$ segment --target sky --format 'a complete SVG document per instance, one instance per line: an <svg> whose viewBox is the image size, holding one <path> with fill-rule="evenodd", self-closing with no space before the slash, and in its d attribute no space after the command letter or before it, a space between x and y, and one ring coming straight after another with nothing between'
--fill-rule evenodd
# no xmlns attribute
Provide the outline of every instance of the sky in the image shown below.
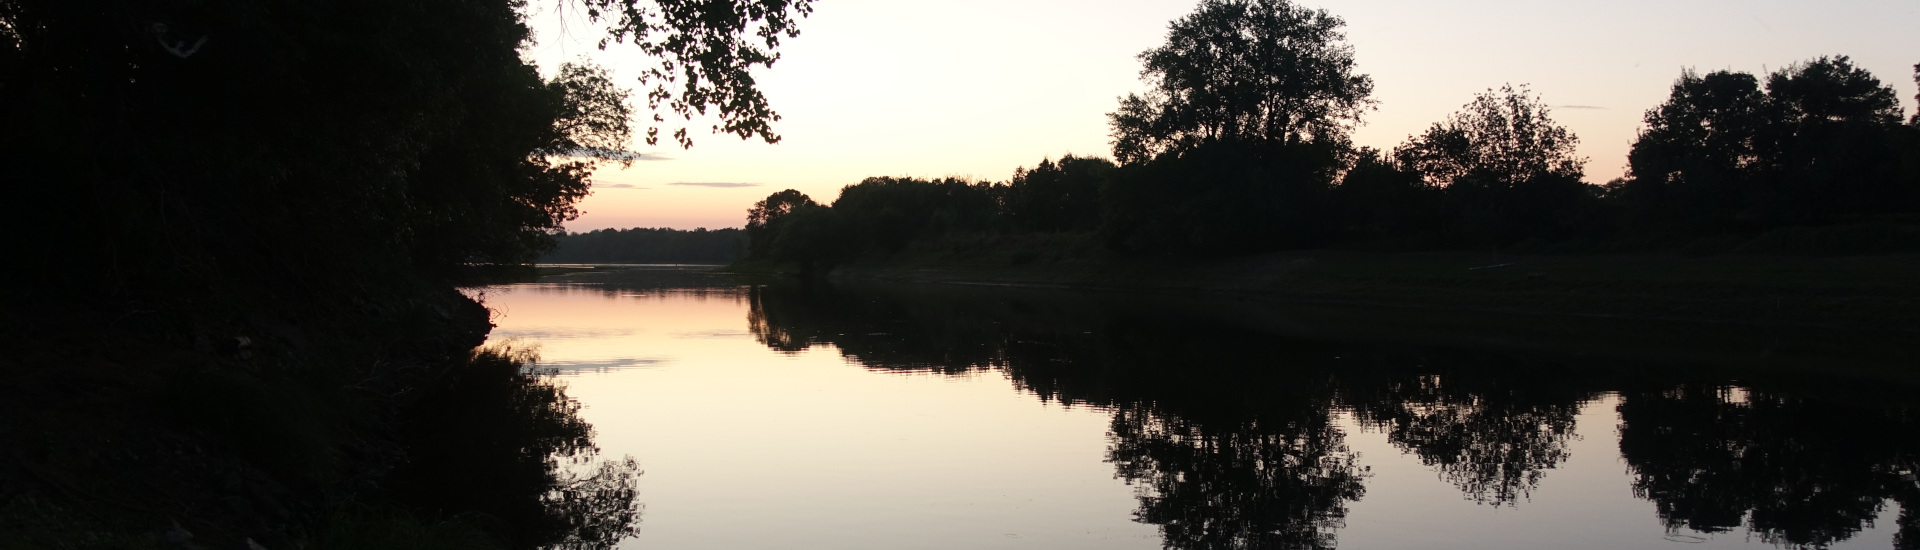
<svg viewBox="0 0 1920 550"><path fill-rule="evenodd" d="M648 159L601 170L570 231L635 227L707 228L740 227L752 203L782 189L797 189L826 204L843 188L871 176L949 177L1004 182L1016 169L1063 155L1111 156L1106 115L1123 95L1144 91L1136 55L1163 43L1169 22L1194 10L1194 0L818 0L799 37L782 42L780 62L754 75L781 120L772 125L783 141L772 144L707 133L710 121L690 122L694 147L635 145ZM1626 157L1646 110L1660 104L1683 69L1767 72L1821 55L1847 55L1897 91L1908 114L1915 112L1913 66L1920 61L1920 0L1616 0L1609 2L1546 2L1514 0L1295 0L1341 17L1360 72L1372 76L1378 105L1352 137L1358 145L1389 149L1459 109L1478 93L1509 83L1527 85L1552 107L1552 118L1578 135L1589 182L1601 183L1624 174ZM538 42L526 55L545 69L585 57L610 69L626 83L652 62L629 47L598 51L592 25L547 6L530 15Z"/></svg>

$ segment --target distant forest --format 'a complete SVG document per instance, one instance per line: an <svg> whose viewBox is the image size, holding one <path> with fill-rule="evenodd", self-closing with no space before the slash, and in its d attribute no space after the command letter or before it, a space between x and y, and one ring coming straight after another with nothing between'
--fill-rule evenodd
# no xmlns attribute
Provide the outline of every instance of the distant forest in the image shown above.
<svg viewBox="0 0 1920 550"><path fill-rule="evenodd" d="M754 206L747 220L750 257L814 268L852 260L937 250L1090 241L1101 254L1140 257L1207 257L1326 247L1377 250L1497 249L1521 253L1665 252L1861 254L1920 251L1920 116L1905 118L1895 91L1846 56L1820 56L1762 75L1734 71L1680 72L1665 102L1648 110L1628 160L1629 174L1601 185L1588 184L1577 136L1554 121L1546 102L1523 85L1503 85L1472 97L1462 109L1390 150L1354 146L1349 134L1376 105L1371 77L1358 73L1338 17L1281 0L1203 0L1195 12L1172 23L1165 46L1140 54L1147 92L1123 98L1109 119L1114 159L1068 156L1016 170L1007 182L875 177L847 187L827 205L794 190L777 192ZM1074 235L1079 239L1047 241L1034 235Z"/></svg>
<svg viewBox="0 0 1920 550"><path fill-rule="evenodd" d="M681 230L666 228L633 228L629 229L604 229L578 233L561 232L554 235L555 248L539 259L543 263L670 263L693 264L727 264L744 257L746 250L746 232L737 228Z"/></svg>

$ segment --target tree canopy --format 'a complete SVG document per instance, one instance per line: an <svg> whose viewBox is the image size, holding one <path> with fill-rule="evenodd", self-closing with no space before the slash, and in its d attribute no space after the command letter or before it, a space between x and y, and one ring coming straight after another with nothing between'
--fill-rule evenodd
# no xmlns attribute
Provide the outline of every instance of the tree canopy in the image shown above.
<svg viewBox="0 0 1920 550"><path fill-rule="evenodd" d="M16 228L68 226L61 242L29 242L27 248L48 258L112 258L110 267L85 276L122 286L156 278L184 281L273 267L311 283L346 273L411 271L441 278L472 263L527 263L552 244L547 234L575 215L595 165L627 147L634 135L627 93L601 69L584 64L564 65L547 79L521 56L532 39L520 1L401 0L375 3L302 3L0 0L0 113L12 126L0 142L9 185L22 190ZM793 35L811 0L568 0L611 27L608 43L634 43L661 62L643 81L651 104L671 115L718 115L716 130L775 141L769 125L776 119L748 71L773 63L780 38ZM656 114L649 142L664 118Z"/></svg>
<svg viewBox="0 0 1920 550"><path fill-rule="evenodd" d="M653 86L646 94L650 108L657 110L645 137L648 144L656 144L664 117L657 112L663 104L675 115L687 121L712 109L720 120L711 130L733 134L745 139L757 136L770 144L781 140L769 125L780 118L756 86L751 71L756 67L769 67L780 58L777 49L781 39L799 36L798 20L812 12L812 0L577 0L591 20L612 22L610 34L599 43L604 50L611 43L631 42L660 63L641 74L641 84ZM673 131L671 136L684 148L693 143L684 127Z"/></svg>
<svg viewBox="0 0 1920 550"><path fill-rule="evenodd" d="M1460 111L1433 125L1423 134L1414 137L1394 153L1409 167L1424 175L1432 185L1440 186L1463 184L1508 187L1547 177L1580 179L1585 159L1576 155L1577 137L1551 120L1548 107L1525 87L1506 86L1479 94Z"/></svg>
<svg viewBox="0 0 1920 550"><path fill-rule="evenodd" d="M1342 141L1372 103L1372 78L1355 72L1353 48L1344 42L1343 21L1325 11L1305 8L1284 0L1203 0L1194 12L1172 23L1165 45L1138 55L1144 66L1141 75L1151 88L1143 95L1131 94L1121 100L1120 108L1109 115L1115 155L1123 164L1143 161L1163 153L1190 148L1204 142L1221 140Z"/></svg>
<svg viewBox="0 0 1920 550"><path fill-rule="evenodd" d="M1649 224L1709 231L1748 230L1785 224L1827 223L1851 216L1882 214L1910 210L1920 205L1911 181L1902 181L1902 156L1912 156L1911 130L1902 128L1902 114L1895 92L1845 56L1830 56L1792 65L1760 79L1748 73L1718 71L1702 75L1687 70L1673 85L1667 102L1646 112L1646 125L1628 157L1632 178L1624 190L1641 218Z"/></svg>

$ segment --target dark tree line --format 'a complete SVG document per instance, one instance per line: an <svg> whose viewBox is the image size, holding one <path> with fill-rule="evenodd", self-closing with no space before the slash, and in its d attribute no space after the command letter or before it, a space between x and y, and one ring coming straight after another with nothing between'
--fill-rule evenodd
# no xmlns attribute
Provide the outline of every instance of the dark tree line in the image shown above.
<svg viewBox="0 0 1920 550"><path fill-rule="evenodd" d="M744 257L747 245L745 231L735 228L682 230L666 228L633 228L629 229L603 229L577 233L561 232L553 235L555 248L539 258L544 263L638 263L727 264Z"/></svg>
<svg viewBox="0 0 1920 550"><path fill-rule="evenodd" d="M1797 252L1847 253L1912 250L1920 216L1920 115L1904 120L1894 91L1844 56L1819 57L1760 77L1740 72L1682 73L1665 102L1646 113L1646 126L1632 147L1629 176L1603 185L1587 184L1577 136L1553 120L1546 102L1523 86L1506 85L1477 95L1459 111L1389 151L1353 146L1349 133L1375 105L1370 77L1357 72L1338 17L1281 0L1203 0L1193 13L1172 23L1165 45L1140 55L1147 92L1124 97L1110 117L1115 162L1077 156L1045 161L1003 183L881 178L848 187L834 203L787 221L778 210L749 225L758 258L813 264L900 253L909 242L969 235L1092 233L1113 253L1142 256L1219 256L1321 246L1409 250L1499 247L1522 251L1682 250L1698 242L1748 242L1776 231L1775 244ZM768 204L805 198L790 190Z"/></svg>

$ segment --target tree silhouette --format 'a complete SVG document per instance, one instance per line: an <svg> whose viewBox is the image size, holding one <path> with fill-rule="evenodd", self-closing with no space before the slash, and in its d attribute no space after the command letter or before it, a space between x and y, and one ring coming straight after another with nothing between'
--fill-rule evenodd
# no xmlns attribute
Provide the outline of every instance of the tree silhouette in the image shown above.
<svg viewBox="0 0 1920 550"><path fill-rule="evenodd" d="M756 86L750 72L756 67L769 67L780 58L776 51L781 39L799 36L798 19L811 13L812 0L577 0L592 22L611 22L609 35L599 42L603 50L611 43L631 42L659 63L641 74L641 85L654 85L647 93L648 105L657 112L645 136L648 144L656 144L664 117L657 113L662 104L685 121L713 111L721 121L711 129L747 139L757 136L771 144L780 140L769 124L780 119ZM672 131L672 137L683 147L692 147L685 127Z"/></svg>
<svg viewBox="0 0 1920 550"><path fill-rule="evenodd" d="M1344 395L1352 401L1359 418L1387 432L1389 441L1419 459L1461 490L1465 497L1481 504L1516 506L1541 484L1547 472L1571 458L1569 449L1579 408L1592 395L1567 383L1545 382L1511 370L1452 374L1415 374L1392 377L1373 387L1355 388Z"/></svg>
<svg viewBox="0 0 1920 550"><path fill-rule="evenodd" d="M789 215L798 209L820 206L810 198L797 190L789 189L774 193L750 207L745 227L749 237L749 255L755 257L765 257L770 254L773 242Z"/></svg>
<svg viewBox="0 0 1920 550"><path fill-rule="evenodd" d="M1342 237L1349 240L1374 243L1398 241L1401 246L1430 246L1438 236L1434 233L1442 227L1442 188L1431 184L1417 172L1403 169L1398 161L1376 149L1363 148L1357 151L1355 164L1348 169L1330 195L1342 221Z"/></svg>
<svg viewBox="0 0 1920 550"><path fill-rule="evenodd" d="M69 204L68 208L23 211L9 220L28 228L56 220L82 227L54 243L28 243L46 258L114 258L113 268L59 282L126 288L216 287L204 279L221 275L306 285L456 277L472 264L530 262L550 243L545 235L573 216L594 166L631 138L626 94L600 70L584 65L561 66L549 81L520 55L533 38L516 1L400 0L376 4L273 5L237 1L169 2L16 0L0 6L0 109L15 128L0 143L25 195L10 204ZM772 49L809 10L810 0L738 2L730 0L582 0L561 5L584 7L615 27L610 40L636 42L680 73L675 85L649 92L661 109L713 114L724 120L718 129L771 137L766 130L775 118L746 71L773 62Z"/></svg>
<svg viewBox="0 0 1920 550"><path fill-rule="evenodd" d="M1642 214L1646 223L1683 224L1696 228L1723 227L1734 224L1754 176L1762 167L1762 132L1767 123L1768 105L1756 79L1751 74L1716 71L1702 76L1687 70L1673 86L1669 101L1646 113L1647 129L1642 131L1628 158L1634 185L1630 192L1644 194L1636 200L1659 210Z"/></svg>
<svg viewBox="0 0 1920 550"><path fill-rule="evenodd" d="M1257 140L1261 141L1344 140L1347 132L1373 103L1371 78L1354 72L1353 51L1339 31L1344 22L1322 10L1307 9L1285 0L1203 0L1194 12L1172 23L1165 46L1140 54L1142 77L1151 87L1145 95L1129 94L1109 117L1116 159L1129 164L1216 140Z"/></svg>
<svg viewBox="0 0 1920 550"><path fill-rule="evenodd" d="M1912 433L1912 421L1899 411L1881 411L1817 402L1795 396L1738 390L1722 386L1690 384L1668 389L1627 395L1621 405L1621 453L1634 475L1634 493L1655 503L1658 516L1672 529L1683 527L1706 532L1721 532L1745 525L1769 541L1788 545L1821 547L1849 538L1876 518L1891 490L1899 485L1897 460L1912 450L1911 438L1886 435Z"/></svg>
<svg viewBox="0 0 1920 550"><path fill-rule="evenodd" d="M1551 120L1548 107L1524 86L1505 85L1478 95L1460 111L1437 123L1395 151L1396 156L1434 185L1444 187L1463 185L1497 188L1510 188L1549 178L1576 179L1582 176L1585 159L1576 156L1577 137Z"/></svg>
<svg viewBox="0 0 1920 550"><path fill-rule="evenodd" d="M1914 168L1901 166L1903 132L1896 93L1842 55L1798 63L1768 75L1763 83L1750 74L1721 71L1701 75L1684 71L1666 102L1646 114L1647 127L1635 143L1629 158L1632 177L1621 190L1637 225L1656 230L1703 232L1731 231L1754 232L1784 225L1830 223L1858 216L1912 211L1920 205L1920 186L1914 183Z"/></svg>
<svg viewBox="0 0 1920 550"><path fill-rule="evenodd" d="M1007 185L1002 198L1003 212L1009 224L1018 231L1049 232L1093 229L1099 225L1101 211L1100 190L1112 177L1116 166L1104 159L1069 155L1056 162L1046 158L1032 170L1018 169Z"/></svg>
<svg viewBox="0 0 1920 550"><path fill-rule="evenodd" d="M1167 548L1199 550L1247 548L1298 549L1334 549L1337 529L1343 527L1347 503L1364 495L1363 474L1339 430L1320 416L1303 425L1261 424L1217 425L1157 414L1142 404L1116 410L1111 429L1114 443L1107 454L1119 476L1140 487L1138 521L1159 525Z"/></svg>
<svg viewBox="0 0 1920 550"><path fill-rule="evenodd" d="M990 184L977 184L956 178L933 180L899 177L873 177L844 188L833 203L833 209L844 217L852 232L850 236L854 246L884 253L895 253L916 239L985 230L1000 208Z"/></svg>
<svg viewBox="0 0 1920 550"><path fill-rule="evenodd" d="M1526 236L1565 237L1573 232L1581 201L1591 193L1581 181L1585 159L1576 155L1577 137L1551 119L1548 107L1525 87L1506 86L1479 94L1461 110L1395 150L1394 155L1404 168L1422 175L1430 185L1444 188L1469 239L1510 243Z"/></svg>
<svg viewBox="0 0 1920 550"><path fill-rule="evenodd" d="M1773 170L1759 213L1762 219L1782 223L1826 223L1861 214L1879 214L1913 210L1920 196L1900 179L1899 155L1893 137L1902 119L1897 94L1864 69L1854 66L1848 56L1831 56L1796 64L1769 75L1766 87L1777 125L1766 137L1771 142L1770 166Z"/></svg>

